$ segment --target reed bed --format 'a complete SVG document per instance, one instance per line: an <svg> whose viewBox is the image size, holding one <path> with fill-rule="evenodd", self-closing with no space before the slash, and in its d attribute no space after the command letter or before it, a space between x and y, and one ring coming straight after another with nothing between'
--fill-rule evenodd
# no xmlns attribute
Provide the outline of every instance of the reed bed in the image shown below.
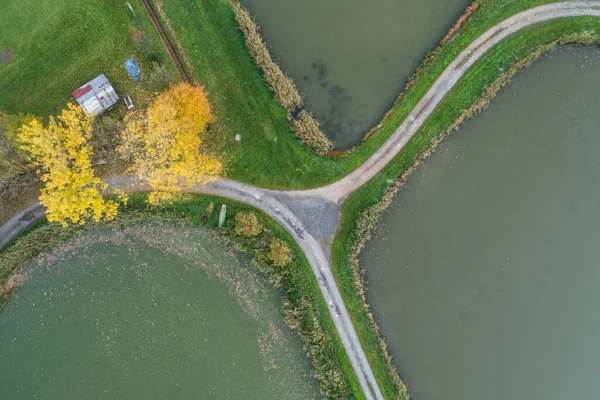
<svg viewBox="0 0 600 400"><path fill-rule="evenodd" d="M292 79L282 71L279 65L273 58L261 34L259 26L244 6L237 0L231 0L235 17L240 29L243 33L245 42L249 52L261 70L267 84L275 96L276 101L282 105L288 112L288 118L293 121L294 134L305 144L311 147L320 155L325 155L333 148L333 144L322 131L319 124L310 113L303 109L303 99Z"/></svg>

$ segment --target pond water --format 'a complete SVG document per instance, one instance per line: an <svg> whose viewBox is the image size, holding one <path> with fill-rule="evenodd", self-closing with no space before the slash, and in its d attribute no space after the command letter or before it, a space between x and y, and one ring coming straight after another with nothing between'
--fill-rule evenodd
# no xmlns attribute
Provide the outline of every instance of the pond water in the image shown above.
<svg viewBox="0 0 600 400"><path fill-rule="evenodd" d="M369 285L368 298L402 377L406 380L413 400L597 399L597 384L600 373L600 267L600 114L597 109L600 98L600 51L596 48L567 48L550 54L516 77L492 104L488 112L473 119L440 145L439 149L414 174L385 215L379 229L362 257Z"/></svg>
<svg viewBox="0 0 600 400"><path fill-rule="evenodd" d="M469 4L471 0L302 0L242 0L262 28L263 35L283 69L293 78L305 98L306 107L319 119L327 136L334 140L337 148L347 148L359 142L371 127L375 126L394 101L426 53L434 48Z"/></svg>
<svg viewBox="0 0 600 400"><path fill-rule="evenodd" d="M230 246L210 231L179 226L140 226L117 231L112 230L89 232L40 258L24 269L25 282L0 318L0 399L19 399L112 398L135 399L307 399L318 398L318 383L310 374L310 363L304 353L299 337L284 325L280 312L281 296L260 275L247 255L229 250Z"/></svg>

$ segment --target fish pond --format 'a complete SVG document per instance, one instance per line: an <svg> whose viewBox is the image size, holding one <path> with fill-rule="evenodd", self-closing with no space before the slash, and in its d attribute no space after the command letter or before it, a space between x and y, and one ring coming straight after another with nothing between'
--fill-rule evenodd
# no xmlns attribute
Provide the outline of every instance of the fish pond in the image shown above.
<svg viewBox="0 0 600 400"><path fill-rule="evenodd" d="M306 357L299 337L284 324L280 312L281 296L261 275L246 254L231 250L231 245L209 230L173 225L142 225L124 229L91 231L38 258L23 269L24 282L0 318L0 399L19 399L112 398L135 399L318 399L318 382L311 377L310 362Z"/></svg>
<svg viewBox="0 0 600 400"><path fill-rule="evenodd" d="M358 143L371 128L377 124L394 101L427 52L433 49L455 22L471 0L369 0L242 0L244 4L254 16L261 27L263 35L283 70L291 76L305 97L306 108L314 114L322 124L323 130L339 149L349 148Z"/></svg>
<svg viewBox="0 0 600 400"><path fill-rule="evenodd" d="M600 111L600 49L569 47L544 56L501 91L487 112L474 118L449 137L410 178L385 215L373 239L361 258L369 285L368 298L402 377L408 384L412 400L597 399L597 384L600 371L600 245Z"/></svg>

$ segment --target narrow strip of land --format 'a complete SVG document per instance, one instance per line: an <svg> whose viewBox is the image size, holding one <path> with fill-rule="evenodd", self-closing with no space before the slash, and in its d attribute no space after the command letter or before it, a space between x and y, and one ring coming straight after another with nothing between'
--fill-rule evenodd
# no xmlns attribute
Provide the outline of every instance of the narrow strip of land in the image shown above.
<svg viewBox="0 0 600 400"><path fill-rule="evenodd" d="M515 15L498 24L483 34L470 45L450 64L400 126L376 153L357 169L337 182L319 189L283 192L267 190L228 180L218 180L204 186L197 186L191 191L225 197L252 205L268 214L283 226L299 244L308 259L355 372L367 399L383 398L333 276L327 255L327 246L323 244L322 235L331 235L337 222L337 214L331 211L351 193L366 183L385 167L404 147L423 125L426 120L469 68L491 48L503 39L525 27L553 19L586 16L600 17L600 1L577 1L571 2L555 3L534 8ZM0 249L25 229L45 215L42 206L34 205L25 210L0 228ZM119 176L107 180L111 189L119 189L129 192L149 190L147 186L138 184L131 176ZM309 218L316 211L322 212L328 218Z"/></svg>

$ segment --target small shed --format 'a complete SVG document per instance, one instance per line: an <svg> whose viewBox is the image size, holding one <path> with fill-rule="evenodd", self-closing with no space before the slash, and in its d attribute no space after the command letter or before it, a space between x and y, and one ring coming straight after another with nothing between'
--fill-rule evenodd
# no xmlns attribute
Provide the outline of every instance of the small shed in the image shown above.
<svg viewBox="0 0 600 400"><path fill-rule="evenodd" d="M94 117L102 113L110 108L118 102L119 98L114 89L103 73L71 93L74 94L73 95L86 114L90 117Z"/></svg>

